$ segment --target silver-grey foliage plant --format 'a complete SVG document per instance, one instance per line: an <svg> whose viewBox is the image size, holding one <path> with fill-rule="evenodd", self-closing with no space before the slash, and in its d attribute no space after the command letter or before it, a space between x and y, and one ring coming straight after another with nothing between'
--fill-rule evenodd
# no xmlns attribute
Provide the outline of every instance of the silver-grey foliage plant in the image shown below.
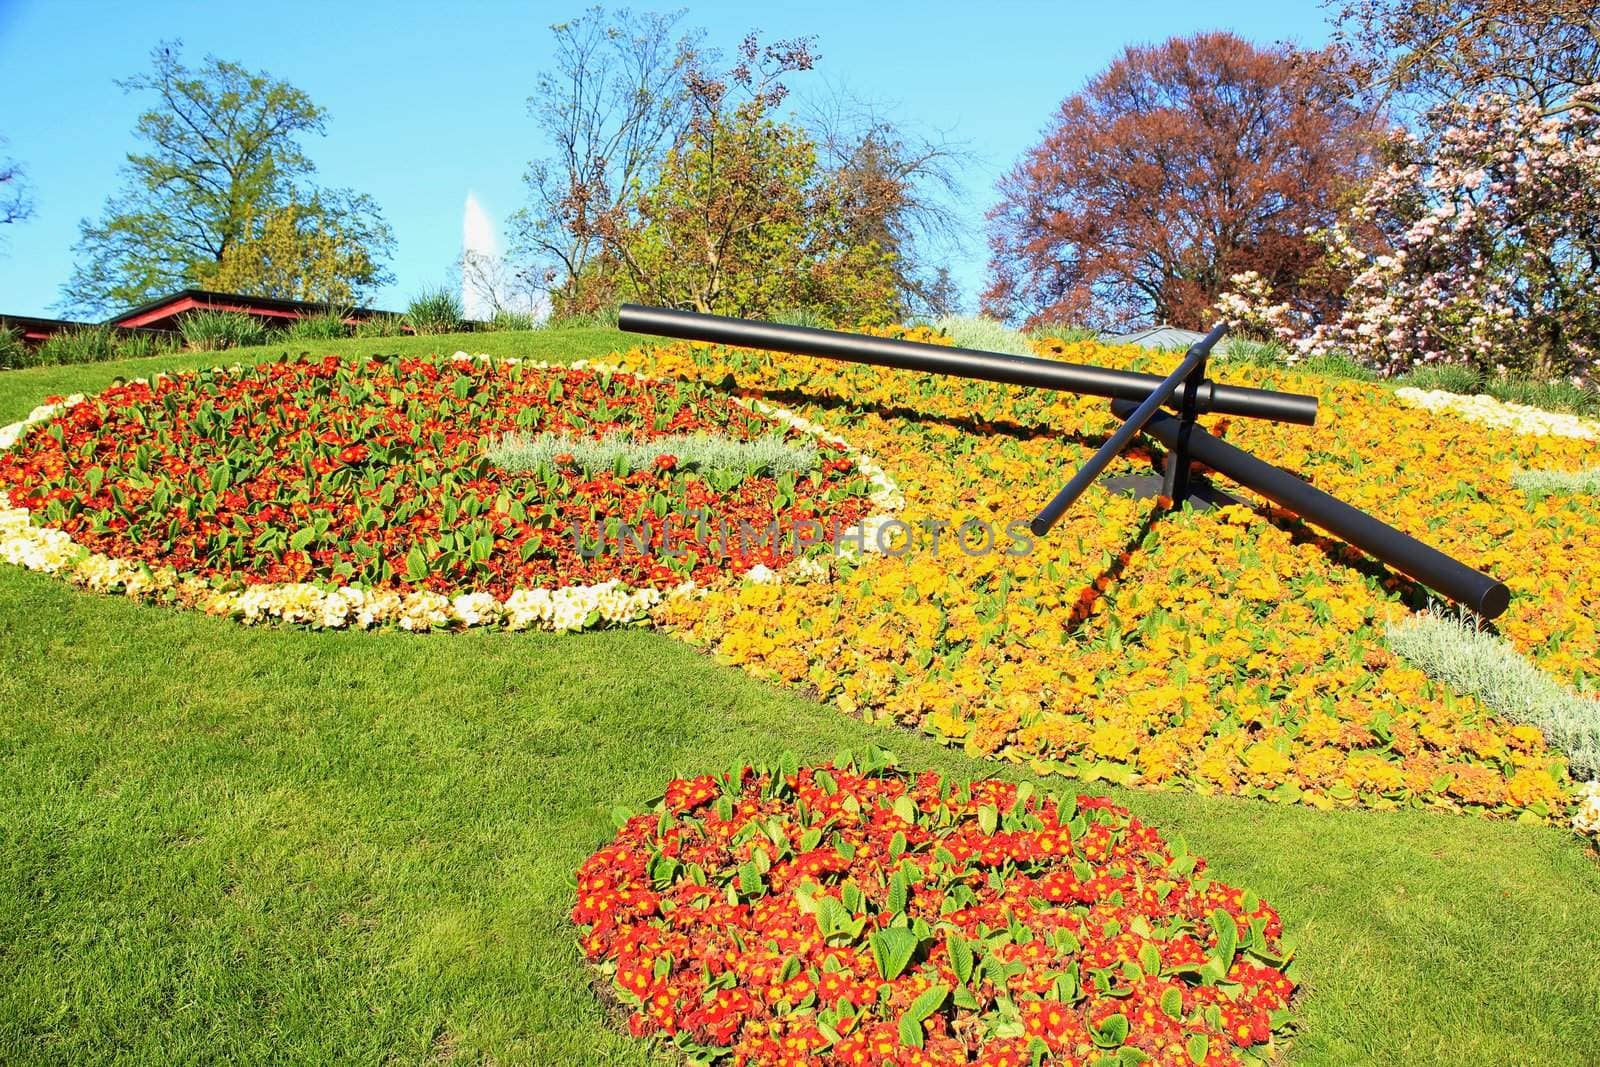
<svg viewBox="0 0 1600 1067"><path fill-rule="evenodd" d="M486 453L491 462L504 469L516 471L535 470L545 464L554 465L556 455L569 454L577 465L590 472L614 469L620 459L630 471L652 466L658 456L665 454L675 457L680 467L701 470L773 475L806 473L818 464L818 448L810 442L793 443L776 434L745 441L700 432L665 436L639 441L616 433L599 439L544 433L537 435L507 434L494 441Z"/></svg>
<svg viewBox="0 0 1600 1067"><path fill-rule="evenodd" d="M1600 495L1600 466L1574 472L1521 470L1512 475L1512 486L1532 496L1542 496L1555 494Z"/></svg>
<svg viewBox="0 0 1600 1067"><path fill-rule="evenodd" d="M1432 677L1459 692L1474 696L1491 711L1513 721L1539 727L1550 744L1566 754L1574 777L1592 779L1600 777L1600 700L1592 693L1579 693L1534 665L1503 639L1480 629L1470 618L1430 610L1386 627L1387 645Z"/></svg>

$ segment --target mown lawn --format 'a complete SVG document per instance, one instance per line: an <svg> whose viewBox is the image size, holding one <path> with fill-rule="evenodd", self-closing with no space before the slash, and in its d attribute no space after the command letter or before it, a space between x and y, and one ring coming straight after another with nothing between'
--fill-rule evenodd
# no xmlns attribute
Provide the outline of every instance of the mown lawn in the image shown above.
<svg viewBox="0 0 1600 1067"><path fill-rule="evenodd" d="M0 567L0 1062L351 1062L650 1063L646 1049L616 1035L592 994L566 921L570 872L610 831L610 807L651 797L670 774L706 771L787 747L810 759L873 740L895 749L906 763L963 774L1009 773L908 734L890 734L712 663L676 640L637 630L567 636L483 633L425 636L260 629L78 592L48 578ZM1291 1063L1600 1063L1600 866L1567 831L1424 813L1327 813L1232 799L1113 791L1118 800L1210 858L1215 875L1265 894L1300 940L1307 976ZM339 343L318 350L480 350L545 358L591 356L632 342L608 330ZM116 375L219 362L203 356L0 374L0 422L20 417L46 394L101 387Z"/></svg>

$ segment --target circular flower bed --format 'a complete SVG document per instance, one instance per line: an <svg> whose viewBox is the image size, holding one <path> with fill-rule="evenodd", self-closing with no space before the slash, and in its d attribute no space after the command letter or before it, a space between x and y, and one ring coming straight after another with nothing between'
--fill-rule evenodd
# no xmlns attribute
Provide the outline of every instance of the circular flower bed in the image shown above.
<svg viewBox="0 0 1600 1067"><path fill-rule="evenodd" d="M582 948L612 979L634 1035L665 1035L693 1060L743 1063L938 1064L1216 1064L1265 1062L1284 1028L1295 981L1278 914L1258 897L1205 877L1204 863L1102 797L1058 798L997 781L959 783L896 771L893 757L876 749L818 767L760 767L671 782L652 813L623 818L616 839L580 867L573 921L583 926Z"/></svg>
<svg viewBox="0 0 1600 1067"><path fill-rule="evenodd" d="M375 622L385 604L424 608L413 623L492 621L564 588L607 591L615 615L630 616L666 592L796 560L794 523L847 528L867 517L887 483L833 438L806 433L797 419L729 397L701 383L652 381L608 368L560 367L474 359L375 358L359 364L330 357L184 374L124 384L57 410L28 428L0 458L0 492L10 499L12 537L18 537L16 511L112 564L111 572L201 597L221 591L223 610L248 614L251 592L277 591L266 613L293 618L295 596L311 598L323 623ZM802 438L818 451L808 472L693 469L665 451L635 469L625 456L608 469L593 470L560 453L528 470L501 469L484 455L494 440L511 433L628 442L634 456L653 439L705 434L733 445L780 436Z"/></svg>

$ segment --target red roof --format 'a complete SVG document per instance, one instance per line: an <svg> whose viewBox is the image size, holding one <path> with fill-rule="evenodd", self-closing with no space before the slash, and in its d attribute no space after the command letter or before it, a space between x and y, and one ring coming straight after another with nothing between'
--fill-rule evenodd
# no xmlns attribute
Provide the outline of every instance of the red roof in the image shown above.
<svg viewBox="0 0 1600 1067"><path fill-rule="evenodd" d="M200 310L234 311L266 319L295 320L326 313L329 305L292 300L221 293L195 289L185 289L139 306L108 320L106 324L124 328L177 329L177 316L189 311ZM371 309L346 308L345 322L354 323L382 313Z"/></svg>

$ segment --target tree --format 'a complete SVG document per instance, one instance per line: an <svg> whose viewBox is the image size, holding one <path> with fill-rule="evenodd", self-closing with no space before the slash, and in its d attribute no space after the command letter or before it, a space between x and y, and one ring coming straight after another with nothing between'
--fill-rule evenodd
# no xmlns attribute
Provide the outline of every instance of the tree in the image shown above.
<svg viewBox="0 0 1600 1067"><path fill-rule="evenodd" d="M636 15L624 9L611 15L597 5L579 17L551 27L557 43L553 70L540 74L529 102L530 113L556 149L552 157L532 161L525 178L531 202L509 219L512 252L527 264L527 275L549 290L558 315L590 311L603 299L617 265L605 257L602 231L617 224L625 200L639 183L649 184L665 150L680 138L688 123L689 101L682 77L697 58L702 31L678 32L683 13Z"/></svg>
<svg viewBox="0 0 1600 1067"><path fill-rule="evenodd" d="M327 115L302 91L270 75L208 56L196 71L184 66L177 41L160 45L152 53L152 72L118 82L125 92L155 94L156 106L140 115L134 133L147 150L129 154L123 169L123 187L109 198L99 222L81 222L78 261L63 291L61 307L90 315L144 301L175 288L194 285L228 259L231 250L288 205L342 201L351 213L342 220L348 232L387 234L373 202L343 191L319 193L302 185L315 171L299 144L304 134L323 133ZM381 243L370 252L381 255L387 248Z"/></svg>
<svg viewBox="0 0 1600 1067"><path fill-rule="evenodd" d="M259 219L247 219L240 238L227 246L218 262L198 264L197 281L205 287L232 292L341 306L355 304L362 292L393 280L380 261L392 251L393 237L369 198L336 191L313 193L308 202L290 202L267 210Z"/></svg>
<svg viewBox="0 0 1600 1067"><path fill-rule="evenodd" d="M455 265L460 271L462 292L469 316L480 308L492 317L504 314L540 317L548 311L547 296L543 288L506 256L493 252L466 250L457 260Z"/></svg>
<svg viewBox="0 0 1600 1067"><path fill-rule="evenodd" d="M831 175L843 200L841 208L856 245L875 244L890 255L902 317L937 317L957 311L958 298L947 267L942 263L965 253L966 226L952 204L962 196L960 172L974 161L969 148L938 133L927 133L894 119L873 103L838 93L811 103L803 117L804 126L816 142L820 163Z"/></svg>
<svg viewBox="0 0 1600 1067"><path fill-rule="evenodd" d="M787 92L780 79L787 73L809 69L814 61L807 40L781 41L763 47L753 33L740 44L738 64L723 78L695 69L686 78L694 110L684 142L669 151L652 186L638 189L626 203L626 213L601 231L606 250L623 268L627 292L652 303L741 316L764 315L792 307L807 307L835 321L886 322L897 310L892 255L860 234L849 212L851 190L818 165L815 145L803 130L770 117Z"/></svg>
<svg viewBox="0 0 1600 1067"><path fill-rule="evenodd" d="M1425 118L1429 109L1450 105L1466 105L1493 93L1546 111L1567 106L1583 86L1600 81L1600 12L1590 0L1349 0L1336 12L1334 40L1354 90L1378 94L1417 118Z"/></svg>
<svg viewBox="0 0 1600 1067"><path fill-rule="evenodd" d="M22 222L32 216L33 203L24 168L18 163L8 158L0 158L0 224L13 224ZM6 143L4 138L0 138L0 147Z"/></svg>
<svg viewBox="0 0 1600 1067"><path fill-rule="evenodd" d="M1441 104L1423 118L1426 134L1395 132L1385 149L1389 160L1345 218L1323 235L1324 244L1353 278L1342 312L1322 322L1246 292L1234 302L1249 315L1267 321L1301 353L1345 352L1392 374L1420 363L1467 363L1481 370L1512 369L1542 377L1566 375L1593 382L1600 369L1600 84L1578 88L1570 99L1577 105L1548 115L1537 98L1520 104L1496 93L1467 103Z"/></svg>
<svg viewBox="0 0 1600 1067"><path fill-rule="evenodd" d="M1156 320L1201 327L1231 275L1252 269L1268 279L1274 290L1333 300L1339 287L1319 275L1321 251L1305 232L1332 223L1341 197L1367 169L1374 114L1348 100L1322 66L1298 60L1287 47L1261 48L1228 33L1209 33L1133 48L1063 104L1045 137L1000 183L1001 201L989 214L992 279L983 296L984 309L1005 319L1036 322L1064 318L1111 329Z"/></svg>

